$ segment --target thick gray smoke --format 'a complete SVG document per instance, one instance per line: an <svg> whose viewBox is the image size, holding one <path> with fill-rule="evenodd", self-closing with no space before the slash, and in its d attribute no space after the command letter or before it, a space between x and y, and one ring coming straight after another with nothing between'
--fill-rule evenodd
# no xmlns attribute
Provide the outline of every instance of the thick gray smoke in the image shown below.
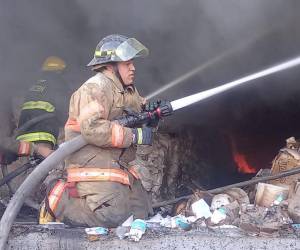
<svg viewBox="0 0 300 250"><path fill-rule="evenodd" d="M36 80L42 62L48 55L58 55L66 60L68 68L66 77L70 88L77 88L91 73L84 67L92 57L95 46L104 35L118 33L138 38L150 49L151 55L146 59L137 61L137 84L142 94L146 95L175 78L200 65L229 51L228 55L210 66L191 79L161 94L160 98L174 99L221 84L285 60L300 54L300 32L298 26L300 19L299 10L300 2L295 0L241 0L191 0L187 1L173 0L150 1L144 0L112 0L108 1L88 0L45 1L37 0L28 1L2 0L0 8L0 46L1 50L0 63L1 105L10 105L11 97L22 94L32 82ZM258 80L256 84L236 90L215 99L193 106L189 113L181 111L181 124L189 122L196 123L207 122L219 126L225 118L239 123L244 116L259 110L258 106L265 109L271 106L282 107L289 100L299 106L299 93L299 69L294 69L262 80ZM196 122L194 116L202 117Z"/></svg>

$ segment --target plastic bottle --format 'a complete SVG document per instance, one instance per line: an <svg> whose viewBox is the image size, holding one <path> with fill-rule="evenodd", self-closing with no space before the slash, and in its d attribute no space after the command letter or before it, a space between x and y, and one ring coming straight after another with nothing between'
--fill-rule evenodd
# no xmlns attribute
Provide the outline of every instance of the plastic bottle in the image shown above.
<svg viewBox="0 0 300 250"><path fill-rule="evenodd" d="M129 238L131 240L135 241L139 241L144 233L145 233L147 226L146 222L145 221L140 219L135 219L131 225L131 226L130 230L128 234L126 234Z"/></svg>

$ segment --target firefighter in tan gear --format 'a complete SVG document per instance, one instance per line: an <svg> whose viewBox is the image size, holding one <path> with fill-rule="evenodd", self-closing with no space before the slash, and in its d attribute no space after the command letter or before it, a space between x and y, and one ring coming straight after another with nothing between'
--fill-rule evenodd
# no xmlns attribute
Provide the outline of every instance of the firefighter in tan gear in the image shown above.
<svg viewBox="0 0 300 250"><path fill-rule="evenodd" d="M119 35L109 35L101 40L96 48L93 60L88 64L96 74L85 82L71 97L69 112L69 118L65 126L65 134L67 141L81 134L89 144L72 155L66 160L66 180L60 180L50 190L45 202L46 211L60 221L75 226L93 226L116 227L132 215L136 218L145 218L152 213L151 199L143 188L137 174L130 164L135 158L136 145L150 145L152 141L152 129L148 127L130 129L119 125L116 119L123 114L125 109L130 109L136 112L140 111L144 100L139 94L134 84L135 68L132 60L137 57L144 57L148 55L148 49L135 39Z"/></svg>

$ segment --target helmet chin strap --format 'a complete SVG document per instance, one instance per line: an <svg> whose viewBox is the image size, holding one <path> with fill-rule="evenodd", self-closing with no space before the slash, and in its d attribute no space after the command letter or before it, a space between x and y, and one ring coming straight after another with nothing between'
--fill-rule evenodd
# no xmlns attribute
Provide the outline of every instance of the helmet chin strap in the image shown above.
<svg viewBox="0 0 300 250"><path fill-rule="evenodd" d="M128 85L124 84L124 82L120 74L118 69L117 62L115 62L112 64L114 72L117 78L118 78L122 85L124 90L128 88L130 86L134 89L135 89L133 84Z"/></svg>
<svg viewBox="0 0 300 250"><path fill-rule="evenodd" d="M125 85L121 76L119 72L119 70L117 64L118 63L114 63L112 64L114 72L116 76L119 80L125 89Z"/></svg>

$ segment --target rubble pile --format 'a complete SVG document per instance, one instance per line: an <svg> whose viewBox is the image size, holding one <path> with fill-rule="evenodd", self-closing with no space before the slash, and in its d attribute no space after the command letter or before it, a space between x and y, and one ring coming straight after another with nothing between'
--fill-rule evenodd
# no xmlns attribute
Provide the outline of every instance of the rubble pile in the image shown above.
<svg viewBox="0 0 300 250"><path fill-rule="evenodd" d="M139 241L148 230L151 231L159 230L166 228L173 230L182 230L186 231L194 229L199 230L199 228L206 228L214 230L220 228L233 228L241 230L241 234L252 236L269 236L276 237L280 236L286 232L295 232L296 236L299 229L299 214L295 215L298 210L294 210L291 206L297 198L299 183L295 185L297 187L296 191L288 189L288 194L286 187L282 187L270 184L259 183L256 188L256 196L253 204L251 204L247 194L243 189L237 188L228 189L222 193L214 195L208 195L204 192L195 193L187 202L181 204L185 205L184 209L178 210L178 214L171 216L170 215L164 216L160 213L158 213L150 219L146 221L138 219L134 220L133 216L129 217L126 221L115 230L109 232L116 235L120 239L127 239L133 241ZM96 236L99 240L102 235L107 235L109 230L101 228L86 229L88 233L88 239L94 241ZM97 232L92 238L91 237L91 232Z"/></svg>

